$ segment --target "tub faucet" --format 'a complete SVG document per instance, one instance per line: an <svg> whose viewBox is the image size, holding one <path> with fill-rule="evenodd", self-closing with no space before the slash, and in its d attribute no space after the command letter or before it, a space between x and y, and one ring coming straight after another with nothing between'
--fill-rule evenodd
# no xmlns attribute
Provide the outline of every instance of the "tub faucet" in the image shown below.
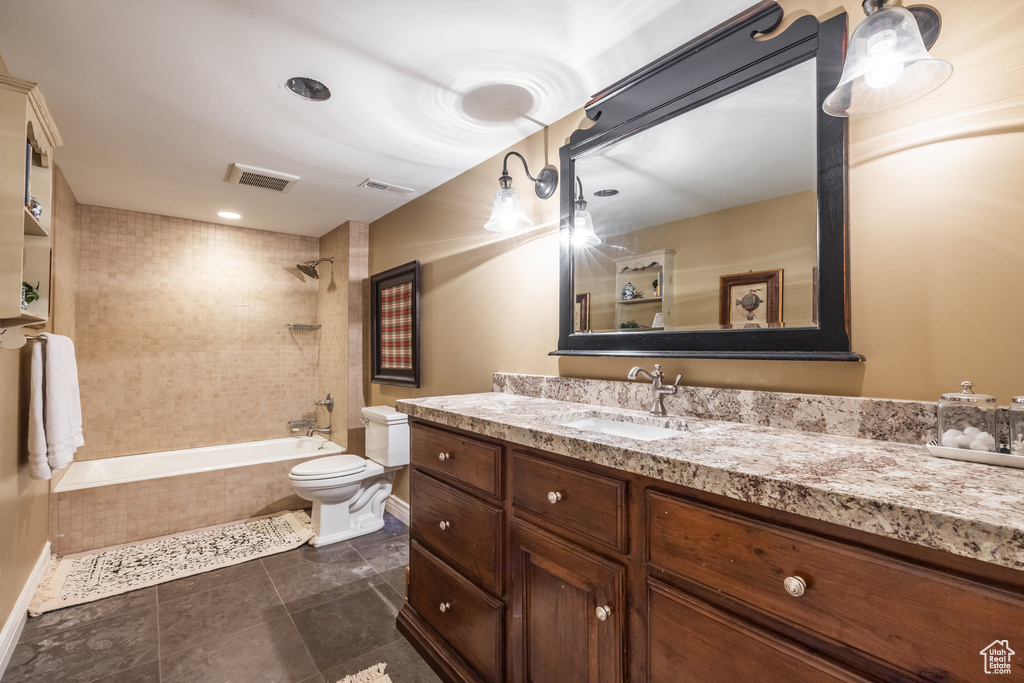
<svg viewBox="0 0 1024 683"><path fill-rule="evenodd" d="M663 385L661 380L665 377L660 364L655 364L653 373L648 372L639 366L634 366L629 372L627 378L634 381L640 373L652 382L653 394L654 394L653 401L649 414L655 416L665 416L667 415L664 405L664 400L665 396L677 394L678 384L681 378L681 374L677 375L674 385Z"/></svg>
<svg viewBox="0 0 1024 683"><path fill-rule="evenodd" d="M323 428L316 427L317 423L314 419L308 426L306 436L309 437L313 436L315 434L323 434L328 436L332 434L332 430L331 425Z"/></svg>

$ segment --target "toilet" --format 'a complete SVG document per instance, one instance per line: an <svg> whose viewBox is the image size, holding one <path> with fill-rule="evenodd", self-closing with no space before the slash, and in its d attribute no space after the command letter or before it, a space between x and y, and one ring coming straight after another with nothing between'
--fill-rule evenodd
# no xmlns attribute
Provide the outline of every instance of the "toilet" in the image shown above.
<svg viewBox="0 0 1024 683"><path fill-rule="evenodd" d="M373 532L384 526L384 506L391 493L394 473L409 462L409 432L408 417L387 406L374 406L362 408L363 421L366 426L366 458L348 453L309 460L294 467L289 474L290 485L298 496L313 503L312 519L315 536L310 543L315 546L326 545Z"/></svg>

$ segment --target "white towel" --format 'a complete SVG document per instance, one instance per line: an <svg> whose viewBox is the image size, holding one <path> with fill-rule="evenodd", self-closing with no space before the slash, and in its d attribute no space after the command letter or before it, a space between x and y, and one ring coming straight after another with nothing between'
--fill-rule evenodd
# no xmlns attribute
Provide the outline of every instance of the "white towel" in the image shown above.
<svg viewBox="0 0 1024 683"><path fill-rule="evenodd" d="M30 395L28 441L30 475L37 479L49 479L52 471L66 467L72 460L75 450L84 444L77 367L72 339L60 335L44 334L45 342L37 342L32 350L30 374Z"/></svg>

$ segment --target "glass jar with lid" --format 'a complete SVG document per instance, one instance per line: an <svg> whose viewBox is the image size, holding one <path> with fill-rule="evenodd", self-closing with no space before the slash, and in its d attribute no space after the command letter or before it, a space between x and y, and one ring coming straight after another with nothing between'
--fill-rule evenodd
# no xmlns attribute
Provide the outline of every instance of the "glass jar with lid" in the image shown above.
<svg viewBox="0 0 1024 683"><path fill-rule="evenodd" d="M1010 453L1014 455L1024 456L1024 396L1012 397L1009 408L1008 417L1009 425Z"/></svg>
<svg viewBox="0 0 1024 683"><path fill-rule="evenodd" d="M938 418L939 442L940 446L992 452L996 452L996 426L997 422L996 401L995 396L973 393L973 383L966 381L961 383L962 392L943 394L938 404Z"/></svg>

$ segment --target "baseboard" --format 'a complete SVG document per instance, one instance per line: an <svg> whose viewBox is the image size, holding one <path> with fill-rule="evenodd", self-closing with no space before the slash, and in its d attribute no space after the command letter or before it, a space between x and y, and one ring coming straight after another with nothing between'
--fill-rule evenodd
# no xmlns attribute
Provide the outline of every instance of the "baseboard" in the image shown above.
<svg viewBox="0 0 1024 683"><path fill-rule="evenodd" d="M50 542L47 541L12 611L0 631L0 677L2 677L10 660L22 632L27 619L27 612L29 604L42 578L50 558Z"/></svg>
<svg viewBox="0 0 1024 683"><path fill-rule="evenodd" d="M408 503L391 494L386 502L385 510L403 522L407 526L409 525L410 515L410 507Z"/></svg>

